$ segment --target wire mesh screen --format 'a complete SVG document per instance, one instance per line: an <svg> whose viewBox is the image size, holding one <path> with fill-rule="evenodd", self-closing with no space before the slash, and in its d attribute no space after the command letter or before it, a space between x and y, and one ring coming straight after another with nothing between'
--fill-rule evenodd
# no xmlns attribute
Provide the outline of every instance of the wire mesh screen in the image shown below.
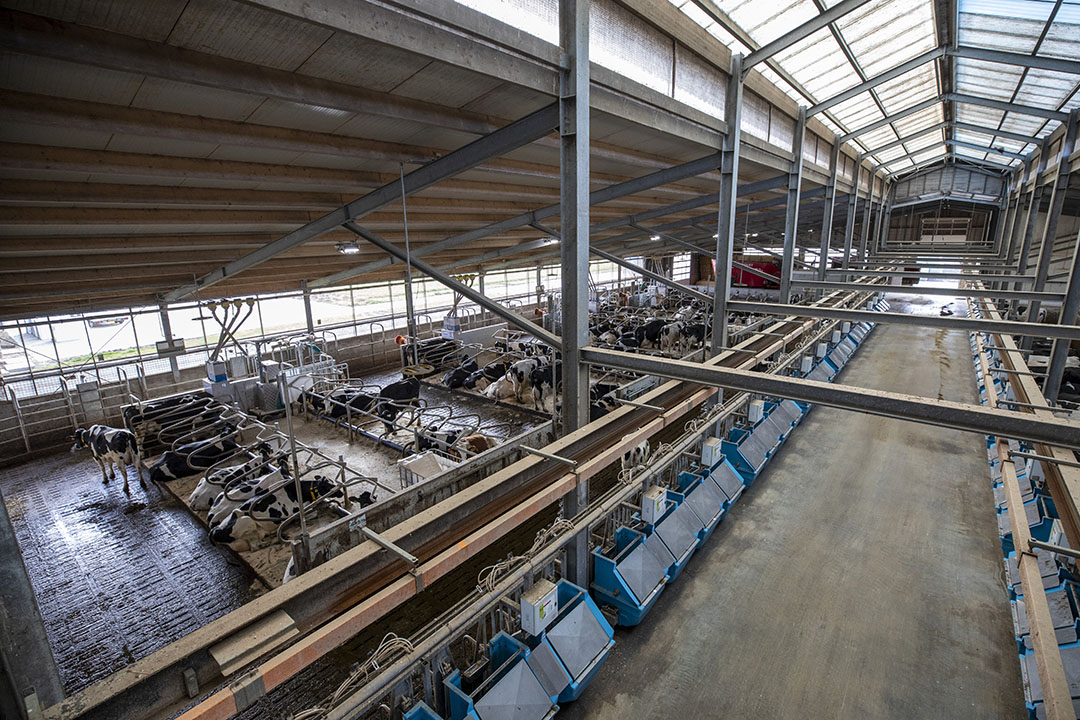
<svg viewBox="0 0 1080 720"><path fill-rule="evenodd" d="M591 13L590 52L593 60L599 64L669 96L671 95L671 81L673 73L673 48L670 38L653 26L611 0L598 0L593 4Z"/></svg>
<svg viewBox="0 0 1080 720"><path fill-rule="evenodd" d="M674 98L691 106L716 117L723 117L726 91L726 75L714 66L683 46L678 46L676 54Z"/></svg>
<svg viewBox="0 0 1080 720"><path fill-rule="evenodd" d="M770 110L769 103L763 98L753 92L745 91L744 96L741 129L746 133L767 141L769 137L769 116Z"/></svg>

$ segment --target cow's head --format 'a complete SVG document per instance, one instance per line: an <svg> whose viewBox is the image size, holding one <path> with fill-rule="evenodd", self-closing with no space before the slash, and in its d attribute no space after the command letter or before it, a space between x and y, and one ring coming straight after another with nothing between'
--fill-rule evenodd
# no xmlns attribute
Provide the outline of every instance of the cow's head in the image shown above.
<svg viewBox="0 0 1080 720"><path fill-rule="evenodd" d="M74 441L71 451L73 453L80 449L87 448L88 446L88 430L84 429L76 429L74 434L68 437L68 439Z"/></svg>
<svg viewBox="0 0 1080 720"><path fill-rule="evenodd" d="M255 524L253 519L237 510L233 510L219 523L211 529L209 534L211 542L221 545L226 545L236 552L242 552L251 550L251 540L255 538Z"/></svg>

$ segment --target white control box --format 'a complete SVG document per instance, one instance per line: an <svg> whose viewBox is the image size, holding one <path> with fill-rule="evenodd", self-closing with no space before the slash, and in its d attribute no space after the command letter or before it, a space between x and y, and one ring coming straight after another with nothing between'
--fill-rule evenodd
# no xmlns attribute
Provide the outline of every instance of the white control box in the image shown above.
<svg viewBox="0 0 1080 720"><path fill-rule="evenodd" d="M541 579L522 595L521 602L521 622L522 630L528 634L534 636L538 635L548 626L558 613L558 600L557 587L546 579Z"/></svg>
<svg viewBox="0 0 1080 720"><path fill-rule="evenodd" d="M818 343L816 350L816 356L819 358L824 358L827 353L828 349L828 343Z"/></svg>
<svg viewBox="0 0 1080 720"><path fill-rule="evenodd" d="M656 486L652 486L643 493L641 503L641 510L642 520L648 524L653 524L658 521L663 514L666 508L666 493L663 487Z"/></svg>
<svg viewBox="0 0 1080 720"><path fill-rule="evenodd" d="M834 346L839 343L841 338L841 334L840 330L833 330L831 337L831 341Z"/></svg>
<svg viewBox="0 0 1080 720"><path fill-rule="evenodd" d="M748 415L748 420L751 424L755 424L761 421L764 415L764 400L756 399L749 402Z"/></svg>
<svg viewBox="0 0 1080 720"><path fill-rule="evenodd" d="M701 461L703 466L710 469L723 458L721 438L710 437L703 440L702 451L702 457Z"/></svg>
<svg viewBox="0 0 1080 720"><path fill-rule="evenodd" d="M807 374L811 371L813 364L813 357L810 355L804 355L801 359L800 370L803 375Z"/></svg>
<svg viewBox="0 0 1080 720"><path fill-rule="evenodd" d="M842 333L845 334L849 333L851 330L851 322L846 321L842 323Z"/></svg>

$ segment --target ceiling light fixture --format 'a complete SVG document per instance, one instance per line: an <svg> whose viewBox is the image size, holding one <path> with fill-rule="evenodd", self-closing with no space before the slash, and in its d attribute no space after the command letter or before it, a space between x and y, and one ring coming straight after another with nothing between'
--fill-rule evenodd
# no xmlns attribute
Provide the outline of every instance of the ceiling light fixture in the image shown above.
<svg viewBox="0 0 1080 720"><path fill-rule="evenodd" d="M653 241L658 241L662 238L658 235L652 235L650 239Z"/></svg>
<svg viewBox="0 0 1080 720"><path fill-rule="evenodd" d="M343 242L336 245L337 252L344 255L351 255L360 253L360 249L356 242L350 242Z"/></svg>

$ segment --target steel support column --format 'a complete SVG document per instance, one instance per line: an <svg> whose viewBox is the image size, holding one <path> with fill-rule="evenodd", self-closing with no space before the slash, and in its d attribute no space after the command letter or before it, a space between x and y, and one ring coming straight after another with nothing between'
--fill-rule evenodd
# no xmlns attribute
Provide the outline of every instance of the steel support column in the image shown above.
<svg viewBox="0 0 1080 720"><path fill-rule="evenodd" d="M842 265L843 269L847 270L850 266L850 259L853 241L855 218L857 207L859 191L859 184L863 156L860 154L856 159L853 175L852 187L852 191L849 196L849 202L845 226Z"/></svg>
<svg viewBox="0 0 1080 720"><path fill-rule="evenodd" d="M1046 170L1049 151L1049 139L1043 141L1041 148L1038 165L1031 190L1020 243L1019 256L1017 262L1017 274L1023 275L1028 273L1028 261L1033 240L1044 186L1044 177ZM1020 289L1018 283L1013 289Z"/></svg>
<svg viewBox="0 0 1080 720"><path fill-rule="evenodd" d="M803 148L807 117L807 108L800 105L794 133L793 150L794 157L789 174L782 262L781 263L780 302L789 303L791 291L791 277L793 273L797 238L801 185L803 169Z"/></svg>
<svg viewBox="0 0 1080 720"><path fill-rule="evenodd" d="M1075 149L1078 129L1080 122L1080 108L1069 113L1067 129L1058 157L1057 167L1051 192L1050 203L1043 231L1039 257L1033 289L1037 292L1044 291L1049 272L1058 225L1068 190L1070 175L1069 159ZM1037 320L1040 307L1040 300L1033 300L1029 303L1026 318L1029 321ZM1023 347L1030 350L1032 342L1031 338L1026 338Z"/></svg>
<svg viewBox="0 0 1080 720"><path fill-rule="evenodd" d="M589 389L589 371L581 356L581 349L588 344L588 291L590 191L590 101L589 0L559 0L559 35L563 67L560 72L560 134L561 288L563 385L561 431L567 435L588 423ZM589 536L586 528L581 528L576 538L567 548L567 577L584 589L589 587ZM571 519L587 506L588 483L582 479L563 499L565 515Z"/></svg>
<svg viewBox="0 0 1080 720"><path fill-rule="evenodd" d="M301 283L302 298L304 307L307 331L314 334L314 324L311 303L311 293L306 280L302 280ZM410 319L414 317L410 308L409 315ZM407 293L411 295L409 288L406 288Z"/></svg>
<svg viewBox="0 0 1080 720"><path fill-rule="evenodd" d="M1059 318L1059 326L1075 326L1077 316L1080 311L1080 232L1078 232L1077 239L1074 249L1065 299L1063 303ZM1064 371L1070 343L1057 338L1053 343L1047 377L1043 387L1043 393L1046 399L1053 402L1057 399L1063 379Z"/></svg>
<svg viewBox="0 0 1080 720"><path fill-rule="evenodd" d="M875 174L872 168L869 169L868 184L868 197L864 209L863 215L860 226L860 241L858 254L858 258L861 262L866 260L869 240L869 233L873 215L875 188Z"/></svg>
<svg viewBox="0 0 1080 720"><path fill-rule="evenodd" d="M731 64L725 101L725 121L728 129L722 143L721 180L718 207L712 329L712 356L719 354L719 348L727 345L727 304L731 286L731 274L733 255L737 198L743 86L743 55L737 53L731 57Z"/></svg>
<svg viewBox="0 0 1080 720"><path fill-rule="evenodd" d="M836 137L830 154L829 177L825 189L825 205L822 223L818 271L817 275L819 280L824 280L829 263L828 253L830 248L833 229L833 217L834 213L837 177L839 172L840 149L841 145L840 139Z"/></svg>
<svg viewBox="0 0 1080 720"><path fill-rule="evenodd" d="M167 343L171 345L173 340L170 317L169 318L167 302L163 300L159 302L159 310L162 327L163 338ZM178 363L176 355L170 355L168 359L174 383L180 383L180 376Z"/></svg>

